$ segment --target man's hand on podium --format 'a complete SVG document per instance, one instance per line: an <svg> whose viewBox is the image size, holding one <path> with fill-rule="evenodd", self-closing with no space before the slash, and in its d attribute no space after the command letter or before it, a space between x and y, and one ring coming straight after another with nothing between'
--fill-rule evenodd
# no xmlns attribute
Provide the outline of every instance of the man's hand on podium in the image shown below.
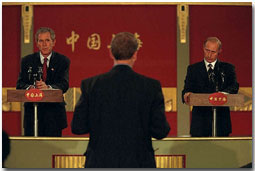
<svg viewBox="0 0 255 171"><path fill-rule="evenodd" d="M185 104L189 105L190 101L190 96L191 92L188 92L184 94L184 98Z"/></svg>
<svg viewBox="0 0 255 171"><path fill-rule="evenodd" d="M44 81L40 80L41 81L36 81L36 88L39 89L49 89L49 86L47 85L46 84Z"/></svg>

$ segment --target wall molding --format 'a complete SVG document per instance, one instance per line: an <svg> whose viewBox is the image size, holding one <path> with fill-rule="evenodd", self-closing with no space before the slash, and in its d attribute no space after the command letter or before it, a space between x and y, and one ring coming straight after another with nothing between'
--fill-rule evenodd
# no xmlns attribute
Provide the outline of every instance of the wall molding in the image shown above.
<svg viewBox="0 0 255 171"><path fill-rule="evenodd" d="M13 5L22 5L26 4L33 5L177 5L181 4L192 5L228 5L247 6L252 6L252 2L183 2L185 3L181 2L22 2L2 2L3 7L4 6Z"/></svg>

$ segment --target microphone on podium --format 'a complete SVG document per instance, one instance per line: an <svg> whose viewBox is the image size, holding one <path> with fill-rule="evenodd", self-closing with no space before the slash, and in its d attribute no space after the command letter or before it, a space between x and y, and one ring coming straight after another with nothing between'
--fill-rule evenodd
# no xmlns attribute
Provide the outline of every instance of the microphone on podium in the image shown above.
<svg viewBox="0 0 255 171"><path fill-rule="evenodd" d="M28 69L27 74L28 72L28 79L30 83L31 81L32 69L31 65Z"/></svg>
<svg viewBox="0 0 255 171"><path fill-rule="evenodd" d="M43 72L42 67L38 67L38 74L39 80L42 80L43 74Z"/></svg>

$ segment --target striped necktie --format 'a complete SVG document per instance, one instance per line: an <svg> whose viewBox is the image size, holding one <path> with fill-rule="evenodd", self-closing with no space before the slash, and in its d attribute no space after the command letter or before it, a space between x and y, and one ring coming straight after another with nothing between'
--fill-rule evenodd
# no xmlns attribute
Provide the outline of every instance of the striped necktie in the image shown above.
<svg viewBox="0 0 255 171"><path fill-rule="evenodd" d="M212 68L212 64L208 64L209 70L208 71L208 75L210 83L214 83L214 70Z"/></svg>

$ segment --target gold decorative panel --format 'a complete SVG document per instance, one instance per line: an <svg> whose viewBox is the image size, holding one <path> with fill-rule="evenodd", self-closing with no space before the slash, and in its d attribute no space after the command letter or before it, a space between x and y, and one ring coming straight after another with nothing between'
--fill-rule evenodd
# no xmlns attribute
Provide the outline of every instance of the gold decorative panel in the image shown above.
<svg viewBox="0 0 255 171"><path fill-rule="evenodd" d="M24 5L22 5L22 22L24 30L24 43L30 43L30 33L32 26L33 10L33 6L28 4Z"/></svg>
<svg viewBox="0 0 255 171"><path fill-rule="evenodd" d="M252 88L250 87L242 87L239 89L239 93L244 95L244 106L242 107L234 107L236 106L229 108L233 111L252 111Z"/></svg>
<svg viewBox="0 0 255 171"><path fill-rule="evenodd" d="M86 157L82 155L53 155L52 159L53 159L52 163L52 167L55 168L84 168ZM185 155L164 155L162 156L158 155L160 156L155 156L156 163L156 167L159 168L185 168Z"/></svg>
<svg viewBox="0 0 255 171"><path fill-rule="evenodd" d="M177 7L178 24L180 29L180 43L185 43L187 42L186 37L188 23L189 11L189 6L187 4L181 3L182 4L178 4Z"/></svg>
<svg viewBox="0 0 255 171"><path fill-rule="evenodd" d="M17 88L13 87L9 87L7 88L2 88L2 111L21 111L21 103L19 102L7 102L7 90L14 90Z"/></svg>
<svg viewBox="0 0 255 171"><path fill-rule="evenodd" d="M164 96L165 106L165 111L168 112L176 112L177 110L176 104L177 100L176 95L177 95L177 91L176 93L177 89L175 88L169 88L165 87L165 89L163 86L162 91Z"/></svg>
<svg viewBox="0 0 255 171"><path fill-rule="evenodd" d="M168 112L176 112L177 110L177 89L174 87L163 87L162 90L164 96L165 104L165 111ZM80 88L78 87L72 87L74 88L69 88L69 89L64 95L64 96L66 103L66 110L69 112L73 112L75 107L75 105L79 99L81 94ZM252 87L240 87L239 92L239 93L244 95L245 96L245 100L244 104L246 104L242 107L230 107L231 111L252 111ZM2 89L2 111L19 111L21 110L21 106L20 102L7 102L7 90L10 89L15 90L15 88L13 87L5 87L3 88Z"/></svg>
<svg viewBox="0 0 255 171"><path fill-rule="evenodd" d="M52 160L53 164L52 167L55 168L84 168L85 162L85 158L86 160L85 156L81 155L53 155L53 162Z"/></svg>
<svg viewBox="0 0 255 171"><path fill-rule="evenodd" d="M155 156L156 163L156 167L159 168L185 168L185 156L183 155L168 155L164 156Z"/></svg>

